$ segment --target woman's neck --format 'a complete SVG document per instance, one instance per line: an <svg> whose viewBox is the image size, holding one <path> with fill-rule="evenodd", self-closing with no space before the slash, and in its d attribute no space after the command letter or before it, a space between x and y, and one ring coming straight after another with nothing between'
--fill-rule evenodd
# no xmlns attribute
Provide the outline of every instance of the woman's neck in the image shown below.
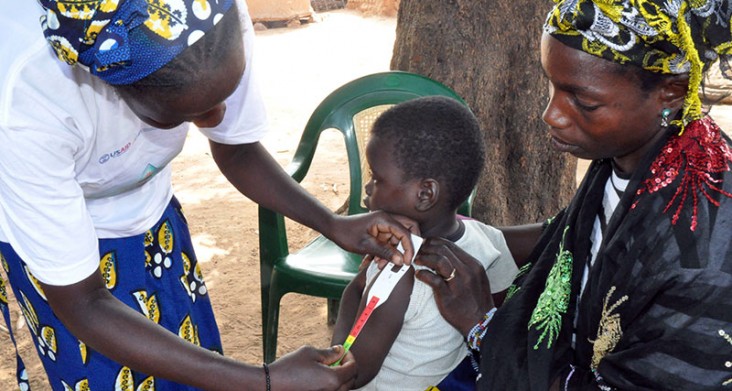
<svg viewBox="0 0 732 391"><path fill-rule="evenodd" d="M661 139L665 139L670 131L668 128L663 128L656 133L647 141L636 150L624 156L616 157L613 158L613 168L617 175L622 178L630 178L637 169L640 163L647 153L659 143Z"/></svg>

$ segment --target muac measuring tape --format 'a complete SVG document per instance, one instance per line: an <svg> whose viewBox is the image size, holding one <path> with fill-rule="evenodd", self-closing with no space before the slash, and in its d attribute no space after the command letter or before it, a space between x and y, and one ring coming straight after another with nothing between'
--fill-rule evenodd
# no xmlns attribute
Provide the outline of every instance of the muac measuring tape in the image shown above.
<svg viewBox="0 0 732 391"><path fill-rule="evenodd" d="M343 357L347 354L365 324L375 309L385 302L401 278L411 266L409 265L404 265L394 271L395 265L389 262L380 273L374 282L368 290L367 299L367 304L350 331L348 336L343 345L344 350ZM413 261L421 246L423 239L415 235L411 237L414 249ZM330 365L335 366L340 365L341 359ZM400 252L404 252L400 243L397 248Z"/></svg>

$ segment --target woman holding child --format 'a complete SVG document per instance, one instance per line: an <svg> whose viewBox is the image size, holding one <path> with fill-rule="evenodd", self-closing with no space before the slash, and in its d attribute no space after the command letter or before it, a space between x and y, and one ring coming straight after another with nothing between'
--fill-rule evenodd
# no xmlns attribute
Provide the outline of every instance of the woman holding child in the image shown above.
<svg viewBox="0 0 732 391"><path fill-rule="evenodd" d="M729 139L703 111L698 92L705 70L720 57L723 71L732 52L732 6L729 1L645 0L557 0L547 19L541 42L542 65L550 85L550 100L543 115L552 144L560 151L593 161L572 202L542 228L537 225L503 231L517 261L525 265L502 307L493 315L489 284L474 259L448 241L436 239L423 246L416 262L436 269L439 275L421 271L416 276L432 286L443 316L468 337L483 336L479 344L482 375L478 385L481 390L722 390L732 386L732 150ZM534 248L528 257L521 256L525 248Z"/></svg>

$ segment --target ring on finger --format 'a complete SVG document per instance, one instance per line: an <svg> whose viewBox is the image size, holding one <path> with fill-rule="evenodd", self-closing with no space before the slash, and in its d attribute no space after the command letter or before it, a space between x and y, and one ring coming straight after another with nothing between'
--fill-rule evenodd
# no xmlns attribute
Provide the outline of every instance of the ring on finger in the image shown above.
<svg viewBox="0 0 732 391"><path fill-rule="evenodd" d="M456 272L456 268L453 268L452 272L450 274L447 278L444 278L444 281L447 282L448 282L455 278Z"/></svg>

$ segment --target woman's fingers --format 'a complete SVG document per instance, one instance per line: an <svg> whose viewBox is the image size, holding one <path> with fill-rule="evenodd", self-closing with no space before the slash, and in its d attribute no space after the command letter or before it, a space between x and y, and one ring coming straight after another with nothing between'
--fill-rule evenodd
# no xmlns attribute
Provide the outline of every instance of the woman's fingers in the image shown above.
<svg viewBox="0 0 732 391"><path fill-rule="evenodd" d="M369 231L374 241L374 251L369 252L377 258L390 261L397 265L410 264L414 255L414 248L410 235L419 233L418 224L412 220L403 216L391 215L381 211L376 211L370 213L375 223L370 226ZM395 250L400 243L402 247L403 253Z"/></svg>
<svg viewBox="0 0 732 391"><path fill-rule="evenodd" d="M489 283L483 266L476 260L453 243L443 239L428 239L422 246L414 263L431 268L434 272L422 269L416 274L417 278L424 282L433 288L438 308L448 322L465 334L475 325L488 310L494 307L491 295Z"/></svg>
<svg viewBox="0 0 732 391"><path fill-rule="evenodd" d="M271 389L325 390L343 390L350 389L357 374L357 368L353 355L349 353L344 355L344 350L342 346L338 345L327 349L317 349L307 346L301 348L284 356L270 364ZM331 367L330 365L342 358L340 365Z"/></svg>
<svg viewBox="0 0 732 391"><path fill-rule="evenodd" d="M335 371L340 385L339 390L350 390L352 387L357 375L357 368L355 358L351 352L347 352L344 354L345 350L342 345L336 345L328 349L325 349L320 351L323 355L323 364L330 365L340 360L340 364L331 368Z"/></svg>
<svg viewBox="0 0 732 391"><path fill-rule="evenodd" d="M368 241L367 246L367 252L380 258L387 259L396 264L410 263L414 253L414 249L411 240L411 235L410 231L394 218L383 212L374 212L369 214L373 217L373 222L368 229L371 236ZM400 242L404 251L402 255L396 248Z"/></svg>
<svg viewBox="0 0 732 391"><path fill-rule="evenodd" d="M453 279L460 273L464 273L468 270L473 269L472 272L476 272L475 266L481 268L480 264L456 245L448 240L437 238L430 238L423 244L418 257L419 261L418 263L431 269L444 280Z"/></svg>

